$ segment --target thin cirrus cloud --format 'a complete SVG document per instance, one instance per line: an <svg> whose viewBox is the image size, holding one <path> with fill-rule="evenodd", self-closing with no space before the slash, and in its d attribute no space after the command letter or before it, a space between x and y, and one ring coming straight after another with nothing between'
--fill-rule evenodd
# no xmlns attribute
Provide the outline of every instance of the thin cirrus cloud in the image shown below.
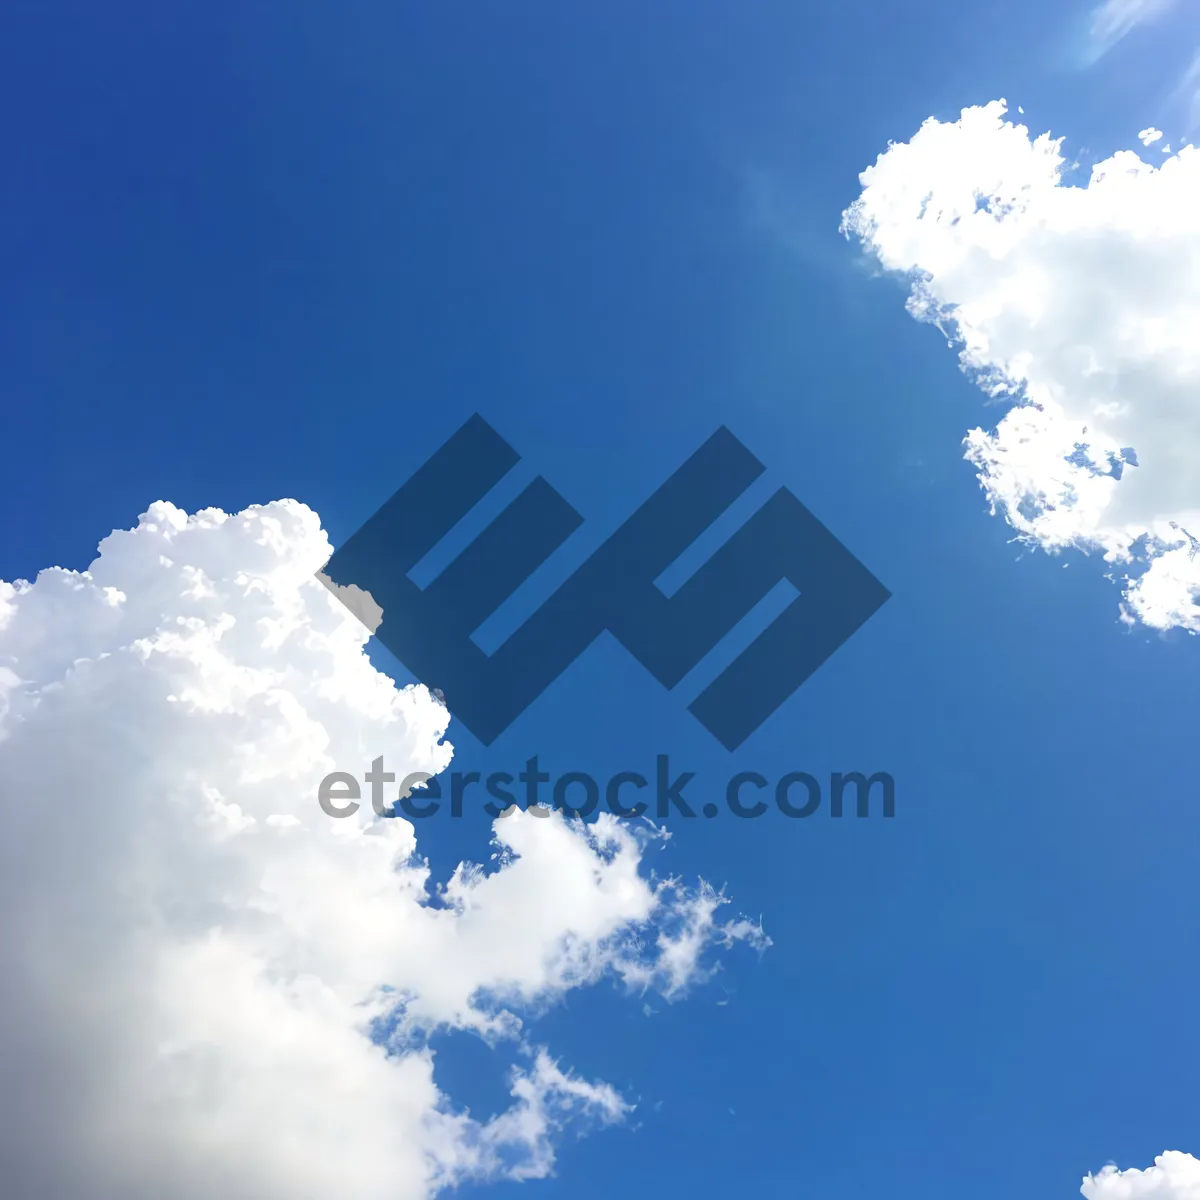
<svg viewBox="0 0 1200 1200"><path fill-rule="evenodd" d="M153 504L134 529L111 534L88 572L44 570L33 583L0 584L0 937L0 1067L11 1102L0 1125L0 1153L12 1195L83 1196L96 1200L286 1200L299 1195L371 1200L420 1200L461 1183L546 1176L561 1133L621 1122L632 1106L607 1083L580 1078L555 1060L520 1018L606 976L674 999L708 976L720 946L769 944L757 925L719 919L725 899L709 888L653 878L643 856L655 834L606 817L589 826L516 814L494 823L494 868L463 867L435 886L408 820L375 818L369 802L353 817L332 821L317 806L318 781L333 769L361 773L377 754L398 777L447 767L447 711L421 687L398 688L366 658L367 629L314 577L332 550L315 512L291 500L228 514ZM460 1029L517 1047L509 1109L480 1122L440 1089L430 1035Z"/></svg>
<svg viewBox="0 0 1200 1200"><path fill-rule="evenodd" d="M1092 10L1084 40L1083 62L1087 65L1094 65L1138 27L1151 24L1180 8L1179 0L1108 0ZM1172 120L1183 122L1183 133L1190 136L1200 125L1200 51L1197 51L1189 65L1178 78L1178 82L1165 98L1165 104L1172 114ZM1167 69L1174 76L1176 67Z"/></svg>
<svg viewBox="0 0 1200 1200"><path fill-rule="evenodd" d="M1088 59L1094 63L1137 27L1157 19L1174 7L1177 0L1106 0L1091 12L1088 33Z"/></svg>
<svg viewBox="0 0 1200 1200"><path fill-rule="evenodd" d="M1187 130L1189 134L1194 133L1200 126L1200 51L1197 51L1176 87L1172 97L1173 102L1186 114Z"/></svg>
<svg viewBox="0 0 1200 1200"><path fill-rule="evenodd" d="M963 443L994 513L1003 515L1024 542L1053 552L1096 551L1123 577L1122 617L1128 623L1200 633L1200 243L1200 152L1190 146L1150 163L1126 149L1095 165L1085 186L1067 186L1061 140L1010 122L1002 100L964 110L956 122L927 121L909 141L893 145L859 176L863 191L843 216L842 228L884 267L909 278L911 315L940 325L958 346L960 364L988 398L1010 406L993 429L970 429Z"/></svg>

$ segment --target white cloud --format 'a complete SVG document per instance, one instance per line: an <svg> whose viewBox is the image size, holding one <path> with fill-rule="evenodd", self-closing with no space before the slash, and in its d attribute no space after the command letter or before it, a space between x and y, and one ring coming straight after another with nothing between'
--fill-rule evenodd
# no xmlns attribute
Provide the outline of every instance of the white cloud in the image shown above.
<svg viewBox="0 0 1200 1200"><path fill-rule="evenodd" d="M1144 146L1148 146L1160 140L1164 136L1163 132L1153 127L1149 127L1140 131L1137 136Z"/></svg>
<svg viewBox="0 0 1200 1200"><path fill-rule="evenodd" d="M964 442L990 502L1027 541L1054 552L1070 547L1100 551L1127 576L1123 615L1156 628L1200 629L1200 375L1200 155L1190 146L1152 166L1125 150L1096 165L1084 187L1065 184L1061 141L1009 122L1004 101L964 110L958 122L927 121L909 142L893 145L861 175L862 195L843 216L843 231L856 235L885 268L911 276L910 313L938 324L958 342L961 362L989 397L1012 404L994 430L971 429Z"/></svg>
<svg viewBox="0 0 1200 1200"><path fill-rule="evenodd" d="M1089 31L1094 57L1100 57L1138 26L1158 18L1174 7L1175 0L1106 0L1092 11Z"/></svg>
<svg viewBox="0 0 1200 1200"><path fill-rule="evenodd" d="M1087 1200L1200 1200L1200 1162L1190 1154L1175 1151L1162 1154L1155 1161L1155 1165L1145 1170L1132 1169L1121 1171L1114 1166L1108 1166L1097 1174L1087 1176L1080 1191Z"/></svg>
<svg viewBox="0 0 1200 1200"><path fill-rule="evenodd" d="M536 1009L606 975L675 997L708 972L713 945L766 942L757 926L715 920L723 897L647 874L646 836L611 818L584 827L520 814L494 823L498 859L490 870L462 866L444 887L433 888L409 821L375 819L368 803L352 818L331 821L316 804L318 780L335 768L361 774L378 754L397 775L445 768L447 711L422 688L398 689L365 658L367 631L314 576L332 549L313 511L286 500L229 517L212 509L190 517L167 503L154 504L133 531L114 532L87 573L47 570L33 583L0 584L0 957L0 1071L10 1098L0 1136L6 1193L112 1200L271 1200L301 1196L409 1200L468 1179L542 1176L552 1167L555 1133L576 1116L591 1124L620 1120L629 1106L610 1086L576 1078L532 1043L513 1009ZM512 1079L513 1107L488 1122L474 1120L438 1088L428 1034L452 1028L517 1041L529 1064Z"/></svg>

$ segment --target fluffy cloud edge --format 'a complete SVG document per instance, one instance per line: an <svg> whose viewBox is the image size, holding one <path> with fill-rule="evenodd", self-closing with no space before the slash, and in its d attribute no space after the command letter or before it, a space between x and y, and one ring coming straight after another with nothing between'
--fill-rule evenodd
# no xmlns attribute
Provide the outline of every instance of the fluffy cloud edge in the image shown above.
<svg viewBox="0 0 1200 1200"><path fill-rule="evenodd" d="M708 885L657 877L644 858L663 833L603 816L593 824L515 815L492 825L493 863L463 866L436 885L406 819L328 820L315 803L317 781L331 770L385 752L399 774L446 769L448 711L422 687L397 688L364 654L369 631L316 576L332 550L315 512L287 499L234 514L154 503L132 529L112 533L87 571L45 570L32 582L0 583L0 797L6 821L0 844L0 940L8 965L0 999L0 1070L24 1096L21 1112L0 1131L9 1182L19 1190L126 1200L340 1193L355 1200L422 1198L467 1180L528 1179L549 1173L563 1129L619 1123L631 1107L609 1084L577 1078L537 1042L527 1017L602 979L677 1000L710 975L722 946L770 944L758 924L719 918L727 898ZM473 1119L438 1088L429 1036L450 1029L513 1043L527 1064L512 1075L513 1106L486 1122Z"/></svg>
<svg viewBox="0 0 1200 1200"><path fill-rule="evenodd" d="M888 271L910 280L909 313L937 326L958 346L960 364L990 400L1011 406L993 430L970 429L964 443L993 513L1001 514L1022 540L1053 553L1069 549L1095 551L1124 572L1123 620L1161 630L1200 631L1200 563L1193 531L1200 529L1200 503L1192 483L1200 469L1200 407L1195 398L1200 369L1200 294L1196 273L1177 269L1200 253L1200 213L1193 201L1200 182L1200 152L1189 145L1155 166L1124 150L1095 165L1085 186L1069 186L1061 137L1037 136L1007 118L1007 103L1001 100L963 110L958 121L927 120L908 142L892 143L860 177L862 193L843 215L841 229Z"/></svg>
<svg viewBox="0 0 1200 1200"><path fill-rule="evenodd" d="M1156 1157L1154 1164L1146 1169L1133 1168L1122 1170L1111 1164L1084 1179L1080 1191L1087 1200L1196 1200L1200 1195L1200 1160L1185 1152L1168 1151Z"/></svg>

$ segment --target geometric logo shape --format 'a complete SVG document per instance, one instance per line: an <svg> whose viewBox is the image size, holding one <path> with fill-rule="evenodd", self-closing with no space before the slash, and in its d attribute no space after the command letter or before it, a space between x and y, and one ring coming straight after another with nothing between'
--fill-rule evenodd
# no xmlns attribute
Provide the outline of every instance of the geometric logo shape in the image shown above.
<svg viewBox="0 0 1200 1200"><path fill-rule="evenodd" d="M409 572L520 460L516 452L483 418L475 414L331 557L321 576L368 592L384 614L375 635L419 681L442 692L454 716L484 744L490 744L606 630L666 688L672 689L783 580L800 594L689 704L689 710L730 751L741 744L884 604L891 594L790 491L781 488L670 597L654 582L764 471L763 465L725 427L720 428L491 655L474 642L471 635L582 523L582 517L540 475L428 586L420 588Z"/></svg>

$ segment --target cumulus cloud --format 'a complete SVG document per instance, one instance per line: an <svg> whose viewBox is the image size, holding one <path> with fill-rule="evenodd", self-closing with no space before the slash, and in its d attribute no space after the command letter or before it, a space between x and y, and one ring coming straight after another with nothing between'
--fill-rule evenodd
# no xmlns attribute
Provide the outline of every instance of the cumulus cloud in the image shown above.
<svg viewBox="0 0 1200 1200"><path fill-rule="evenodd" d="M1153 127L1148 127L1138 132L1137 136L1144 146L1149 146L1158 141L1164 136L1163 132Z"/></svg>
<svg viewBox="0 0 1200 1200"><path fill-rule="evenodd" d="M113 532L86 573L49 569L30 582L0 583L0 956L0 1069L9 1099L0 1137L5 1193L113 1200L233 1200L336 1196L354 1200L408 1200L472 1179L540 1177L552 1169L555 1138L567 1123L620 1121L630 1106L606 1083L579 1078L537 1046L519 1017L605 976L675 998L711 971L714 946L767 941L755 924L719 920L723 896L653 875L644 858L653 830L606 818L588 826L518 814L494 823L495 860L488 869L463 864L443 885L432 881L410 821L376 818L369 804L353 817L331 821L316 804L318 781L333 769L359 773L379 754L397 774L441 771L450 760L446 710L421 687L398 688L366 659L368 631L316 576L332 550L314 512L288 500L230 515L154 504L133 530ZM429 1036L451 1029L514 1042L525 1065L511 1078L512 1107L489 1121L476 1120L439 1089Z"/></svg>
<svg viewBox="0 0 1200 1200"><path fill-rule="evenodd" d="M1089 1175L1084 1181L1080 1192L1088 1200L1200 1200L1200 1162L1190 1154L1172 1151L1160 1155L1153 1166L1145 1170L1133 1169L1122 1171L1113 1166L1106 1167L1096 1175Z"/></svg>
<svg viewBox="0 0 1200 1200"><path fill-rule="evenodd" d="M964 445L994 512L1002 513L1023 540L1053 552L1071 548L1099 551L1124 578L1123 618L1159 629L1200 630L1200 206L1200 153L1190 146L1152 166L1125 150L1095 165L1083 186L1068 184L1061 140L1010 122L1003 100L964 110L956 122L927 121L909 142L891 145L860 177L862 193L843 216L843 226L888 270L904 273L912 283L907 309L918 319L938 324L959 349L961 364L991 400L1008 406L995 428L970 430Z"/></svg>

